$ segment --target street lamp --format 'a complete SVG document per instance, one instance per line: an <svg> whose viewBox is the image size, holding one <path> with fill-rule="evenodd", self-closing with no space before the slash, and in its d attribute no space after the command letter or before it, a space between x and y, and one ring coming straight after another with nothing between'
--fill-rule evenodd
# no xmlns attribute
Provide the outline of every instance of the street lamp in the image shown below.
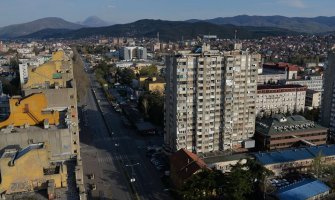
<svg viewBox="0 0 335 200"><path fill-rule="evenodd" d="M132 177L130 179L131 184L132 183L136 181L136 179L134 177L134 171L133 167L137 165L140 165L140 163L136 163L134 164L124 165L127 167L131 167L131 169L132 173L131 171L132 176L131 174Z"/></svg>

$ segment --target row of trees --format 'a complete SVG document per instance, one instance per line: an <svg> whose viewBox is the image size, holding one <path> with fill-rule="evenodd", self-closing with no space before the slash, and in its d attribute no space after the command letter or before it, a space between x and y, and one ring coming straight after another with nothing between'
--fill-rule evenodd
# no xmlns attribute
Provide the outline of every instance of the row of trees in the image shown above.
<svg viewBox="0 0 335 200"><path fill-rule="evenodd" d="M306 64L307 63L313 62L314 63L324 62L324 59L326 58L319 58L321 57L317 55L313 56L309 55L308 56L301 54L294 54L296 55L291 55L286 58L282 59L280 59L272 57L267 57L265 58L265 62L286 62L302 66Z"/></svg>
<svg viewBox="0 0 335 200"><path fill-rule="evenodd" d="M109 52L110 50L107 46L103 45L99 45L95 46L91 45L85 45L83 46L82 46L78 48L78 52L81 54L104 54Z"/></svg>
<svg viewBox="0 0 335 200"><path fill-rule="evenodd" d="M144 113L145 118L149 119L149 120L157 125L163 126L164 122L164 99L163 95L158 92L148 92L141 96L139 100L139 104L138 106L141 112Z"/></svg>
<svg viewBox="0 0 335 200"><path fill-rule="evenodd" d="M164 122L164 97L162 93L156 92L150 92L148 91L141 96L138 103L139 110L144 114L144 117L152 122L157 125L163 126ZM100 84L105 84L108 77L109 76L116 82L120 83L124 85L130 85L133 79L136 79L136 75L132 69L127 68L121 69L116 67L112 65L109 65L105 62L100 62L95 68L95 72L97 79ZM157 71L157 67L153 65L144 67L140 70L140 75L145 76L152 77L158 75Z"/></svg>
<svg viewBox="0 0 335 200"><path fill-rule="evenodd" d="M21 94L21 90L20 81L19 73L17 71L16 77L10 81L4 78L0 78L0 80L2 83L3 89L3 93L6 94L11 95L9 96L19 95Z"/></svg>
<svg viewBox="0 0 335 200"><path fill-rule="evenodd" d="M157 66L153 65L149 65L151 66L148 66L141 68L140 73L141 76L145 76L152 77L159 75L158 74Z"/></svg>
<svg viewBox="0 0 335 200"><path fill-rule="evenodd" d="M248 159L246 163L244 164L239 163L231 168L231 172L223 174L221 171L215 170L204 170L191 176L191 178L186 181L183 186L178 192L179 196L183 199L188 200L199 200L218 199L241 200L254 200L263 199L263 195L265 190L266 182L266 178L274 174L265 168L254 160Z"/></svg>
<svg viewBox="0 0 335 200"><path fill-rule="evenodd" d="M136 78L136 76L133 70L128 68L121 69L114 66L106 63L107 62L100 62L95 68L95 73L98 81L103 84L104 82L105 84L108 77L109 76L110 76L116 81L114 82L118 82L122 84L129 85L133 82L131 81Z"/></svg>

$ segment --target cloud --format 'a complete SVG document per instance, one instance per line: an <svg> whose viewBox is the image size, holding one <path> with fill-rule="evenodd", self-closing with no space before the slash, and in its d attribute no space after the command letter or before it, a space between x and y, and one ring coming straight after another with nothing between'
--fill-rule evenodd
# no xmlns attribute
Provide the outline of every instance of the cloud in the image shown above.
<svg viewBox="0 0 335 200"><path fill-rule="evenodd" d="M113 5L108 5L108 8L115 8L117 6Z"/></svg>
<svg viewBox="0 0 335 200"><path fill-rule="evenodd" d="M290 7L297 8L305 8L306 6L304 2L302 1L304 0L279 0L278 3L283 4Z"/></svg>

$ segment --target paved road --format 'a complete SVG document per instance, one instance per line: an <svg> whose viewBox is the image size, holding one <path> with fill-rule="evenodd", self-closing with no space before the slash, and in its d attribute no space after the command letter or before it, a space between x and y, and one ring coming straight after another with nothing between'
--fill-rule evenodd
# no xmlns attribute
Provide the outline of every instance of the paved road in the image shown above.
<svg viewBox="0 0 335 200"><path fill-rule="evenodd" d="M86 187L90 192L89 184L96 183L97 189L89 194L90 199L103 199L128 200L132 199L128 183L126 179L121 167L115 158L111 144L111 138L110 138L106 127L93 95L91 91L89 91L85 102L86 106L85 111L82 110L81 115L81 125L88 125L86 126L82 126L81 130L81 153L83 162ZM94 180L89 180L87 175L92 173L96 174Z"/></svg>
<svg viewBox="0 0 335 200"><path fill-rule="evenodd" d="M83 102L87 105L81 119L82 124L86 124L87 126L82 127L81 140L81 146L84 169L84 174L95 173L95 180L84 179L85 183L96 183L98 189L93 191L91 196L95 199L116 199L125 200L134 198L132 188L140 199L157 200L170 199L169 195L165 192L160 180L161 173L156 170L145 155L145 148L148 143L163 143L162 137L156 136L144 137L137 134L135 130L125 127L122 123L120 114L114 111L109 104L102 90L97 83L93 74L89 74L91 84L93 89L88 92L87 99ZM136 182L130 183L130 178L134 178ZM103 114L107 123L104 122L102 116Z"/></svg>

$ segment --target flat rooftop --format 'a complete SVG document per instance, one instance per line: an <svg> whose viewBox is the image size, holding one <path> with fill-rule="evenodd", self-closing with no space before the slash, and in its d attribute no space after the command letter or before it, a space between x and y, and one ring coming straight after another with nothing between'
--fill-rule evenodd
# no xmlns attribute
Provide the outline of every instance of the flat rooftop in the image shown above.
<svg viewBox="0 0 335 200"><path fill-rule="evenodd" d="M45 130L54 131L52 130L67 129L69 120L68 122L67 114L70 118L70 113L67 111L61 111L60 113L59 111L60 120L58 125L49 125L49 127L50 128L46 129L43 127L43 123L38 125L23 127L13 127L12 131L10 132L32 132ZM6 129L9 130L10 128L8 127L6 128L5 128L0 129L0 134L7 131L6 130Z"/></svg>
<svg viewBox="0 0 335 200"><path fill-rule="evenodd" d="M246 159L251 158L253 157L247 154L235 154L229 155L222 153L217 153L216 155L214 154L201 156L201 157L207 165L208 164L223 162L227 162L232 161Z"/></svg>
<svg viewBox="0 0 335 200"><path fill-rule="evenodd" d="M76 184L75 175L75 161L70 161L66 162L68 178L67 179L67 183L68 187L67 188L63 188L55 189L55 200L65 200L63 199L72 200L79 200L79 195ZM6 195L6 199L24 200L28 199L41 200L48 200L47 190L45 189L46 190L35 191L37 192L20 193L8 195Z"/></svg>
<svg viewBox="0 0 335 200"><path fill-rule="evenodd" d="M295 161L308 159L312 159L321 154L323 156L335 156L335 145L320 145L322 146L318 146L299 148L289 149L272 151L268 152L261 152L252 154L255 156L255 157L257 161L264 165L267 165L279 163L293 162Z"/></svg>
<svg viewBox="0 0 335 200"><path fill-rule="evenodd" d="M299 182L289 185L278 190L275 195L281 200L302 200L309 199L319 194L321 194L331 190L327 185L320 181L315 179L306 179Z"/></svg>

